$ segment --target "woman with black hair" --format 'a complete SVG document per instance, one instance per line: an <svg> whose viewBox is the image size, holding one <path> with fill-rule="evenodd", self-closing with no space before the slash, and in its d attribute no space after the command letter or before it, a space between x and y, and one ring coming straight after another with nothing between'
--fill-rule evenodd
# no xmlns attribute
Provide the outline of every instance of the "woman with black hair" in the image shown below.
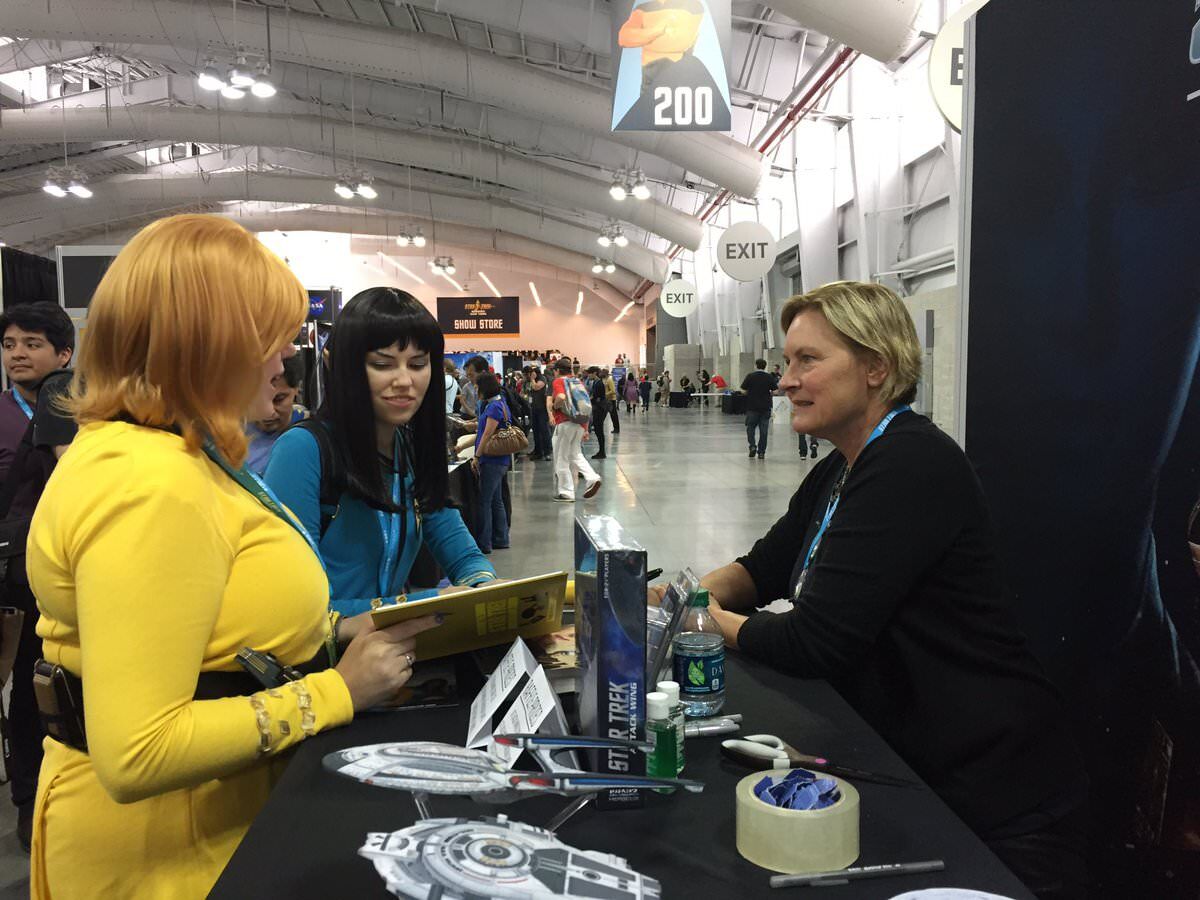
<svg viewBox="0 0 1200 900"><path fill-rule="evenodd" d="M348 617L370 610L372 599L403 594L414 560L423 541L454 585L476 585L497 577L469 533L458 510L447 506L448 480L445 452L443 391L428 392L432 373L442 371L444 338L434 318L416 298L403 291L380 287L359 292L342 309L325 350L328 378L326 397L311 423L291 429L278 439L265 475L266 483L312 534L320 534L319 549L328 570L332 609ZM322 495L339 497L335 508L322 508ZM321 428L329 441L321 441L316 429Z"/></svg>
<svg viewBox="0 0 1200 900"><path fill-rule="evenodd" d="M512 412L502 393L498 378L493 373L486 373L478 379L481 408L478 420L473 466L479 478L480 490L479 525L478 531L483 554L490 554L492 549L507 549L509 545L509 522L502 495L504 477L511 463L511 455L492 454L488 452L488 443L499 428L512 422Z"/></svg>

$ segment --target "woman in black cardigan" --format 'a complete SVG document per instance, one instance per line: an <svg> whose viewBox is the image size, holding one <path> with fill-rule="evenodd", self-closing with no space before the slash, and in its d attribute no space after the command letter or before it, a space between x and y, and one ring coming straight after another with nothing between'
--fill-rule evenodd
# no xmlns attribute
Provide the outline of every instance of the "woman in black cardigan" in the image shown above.
<svg viewBox="0 0 1200 900"><path fill-rule="evenodd" d="M1030 653L1007 606L981 486L961 449L931 422L909 410L920 374L920 348L911 318L895 294L875 284L837 283L788 300L782 314L788 370L779 385L792 403L792 429L829 440L837 450L814 468L792 498L788 511L746 555L702 578L729 645L792 674L827 679L1037 895L1044 898L1083 896L1084 812L1087 784L1077 751L1064 726L1060 699ZM754 611L785 596L792 610L779 614Z"/></svg>

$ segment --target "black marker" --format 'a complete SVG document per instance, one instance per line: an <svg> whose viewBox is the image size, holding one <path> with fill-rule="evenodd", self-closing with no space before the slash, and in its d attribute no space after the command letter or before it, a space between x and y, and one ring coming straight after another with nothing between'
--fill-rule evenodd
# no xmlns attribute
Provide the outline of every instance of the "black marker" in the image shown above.
<svg viewBox="0 0 1200 900"><path fill-rule="evenodd" d="M944 871L945 867L944 861L940 860L906 863L886 864L826 872L797 875L775 875L770 878L771 888L799 886L832 886L846 884L851 880L884 877L895 875L916 874Z"/></svg>

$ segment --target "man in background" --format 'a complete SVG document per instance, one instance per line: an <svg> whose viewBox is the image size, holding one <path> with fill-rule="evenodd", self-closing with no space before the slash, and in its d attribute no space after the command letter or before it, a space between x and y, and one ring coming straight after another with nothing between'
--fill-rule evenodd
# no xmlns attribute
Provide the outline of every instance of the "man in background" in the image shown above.
<svg viewBox="0 0 1200 900"><path fill-rule="evenodd" d="M489 371L489 364L484 357L476 355L468 359L463 365L464 377L460 384L460 410L462 415L467 418L476 418L479 397L476 385L479 376Z"/></svg>
<svg viewBox="0 0 1200 900"><path fill-rule="evenodd" d="M592 415L591 426L599 447L598 452L592 455L591 459L606 459L606 436L604 426L608 415L606 386L600 368L592 366L587 371L588 377L586 383L592 405Z"/></svg>
<svg viewBox="0 0 1200 900"><path fill-rule="evenodd" d="M12 501L0 514L9 523L30 518L57 460L64 453L75 435L75 422L50 401L69 390L70 372L64 372L74 353L74 325L63 309L50 301L11 306L0 315L0 357L12 388L0 395L0 492ZM8 614L21 620L14 663L8 715L8 742L5 761L13 802L17 809L17 837L24 850L30 849L34 806L44 736L32 686L34 664L41 657L41 642L36 635L37 607L26 577L23 542L19 553L0 560L2 606L20 612ZM16 637L18 630L5 631L5 641ZM3 654L8 657L11 648L3 647Z"/></svg>
<svg viewBox="0 0 1200 900"><path fill-rule="evenodd" d="M741 389L746 395L745 423L749 447L749 458L764 459L767 447L774 392L776 383L770 374L766 372L766 360L757 358L755 371L748 374L742 382Z"/></svg>
<svg viewBox="0 0 1200 900"><path fill-rule="evenodd" d="M272 385L275 390L272 401L273 416L247 424L246 432L249 442L246 464L251 471L259 475L264 474L274 444L278 437L293 424L309 417L309 411L303 406L296 403L300 385L303 379L304 367L301 357L297 355L283 360L283 373L272 379Z"/></svg>
<svg viewBox="0 0 1200 900"><path fill-rule="evenodd" d="M450 358L444 358L444 367L445 410L447 415L451 414L454 410L454 403L460 392L459 383L455 364Z"/></svg>
<svg viewBox="0 0 1200 900"><path fill-rule="evenodd" d="M554 500L562 502L573 502L575 498L575 483L578 475L582 475L585 480L583 497L588 499L596 495L601 485L601 478L592 468L582 453L581 446L584 435L584 426L571 420L568 414L571 409L569 397L574 382L579 382L570 376L573 370L570 359L562 358L554 364L557 375L552 384L549 410L554 426L552 439L557 491Z"/></svg>
<svg viewBox="0 0 1200 900"><path fill-rule="evenodd" d="M604 384L605 392L605 398L607 402L612 422L612 432L614 435L620 433L620 425L618 415L618 397L617 388L609 369L603 369L601 375Z"/></svg>

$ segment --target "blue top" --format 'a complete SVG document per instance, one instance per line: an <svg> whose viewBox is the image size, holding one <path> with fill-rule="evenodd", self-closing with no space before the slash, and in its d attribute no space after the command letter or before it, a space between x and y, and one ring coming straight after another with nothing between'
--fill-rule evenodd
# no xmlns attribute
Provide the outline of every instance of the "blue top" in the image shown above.
<svg viewBox="0 0 1200 900"><path fill-rule="evenodd" d="M477 419L477 432L475 444L476 454L478 452L487 421L491 419L497 422L497 429L511 420L511 414L501 394L485 402L481 400L481 407ZM507 466L512 458L508 455L483 455L478 457L480 464L498 465Z"/></svg>
<svg viewBox="0 0 1200 900"><path fill-rule="evenodd" d="M331 590L330 608L348 617L370 610L372 600L380 595L379 582L384 543L377 512L357 497L343 493L338 513L317 545L327 569ZM389 597L403 592L422 539L450 580L455 585L474 585L496 578L495 570L480 552L457 509L447 507L420 517L419 523L412 509L406 511L406 538L392 572ZM303 429L297 428L286 431L276 442L263 480L314 537L320 533L320 452L315 438ZM414 494L412 473L405 477L405 494L411 498ZM432 591L410 593L410 600L432 595Z"/></svg>
<svg viewBox="0 0 1200 900"><path fill-rule="evenodd" d="M246 434L249 439L248 450L246 465L251 471L260 476L265 472L273 446L285 429L271 433L264 432L252 423L246 426ZM292 414L288 426L308 418L307 410L299 406L293 406Z"/></svg>

